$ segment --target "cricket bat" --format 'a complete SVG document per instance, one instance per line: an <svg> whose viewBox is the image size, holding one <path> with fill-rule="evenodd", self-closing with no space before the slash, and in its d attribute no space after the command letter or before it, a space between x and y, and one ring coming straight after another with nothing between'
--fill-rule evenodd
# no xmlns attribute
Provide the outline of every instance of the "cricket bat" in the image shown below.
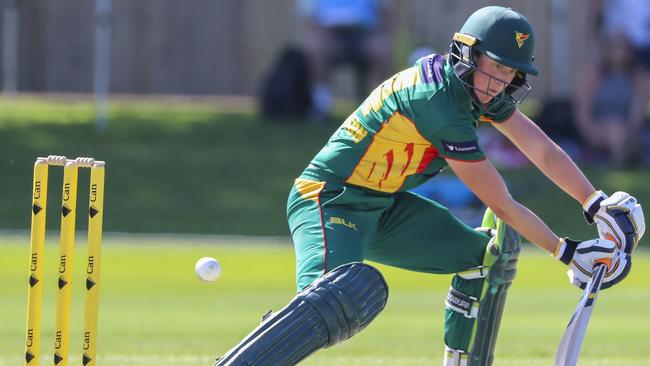
<svg viewBox="0 0 650 366"><path fill-rule="evenodd" d="M581 298L568 324L561 341L556 354L555 366L576 366L583 340L593 308L604 278L607 269L607 265L599 262L595 267L591 278L588 282L585 288Z"/></svg>

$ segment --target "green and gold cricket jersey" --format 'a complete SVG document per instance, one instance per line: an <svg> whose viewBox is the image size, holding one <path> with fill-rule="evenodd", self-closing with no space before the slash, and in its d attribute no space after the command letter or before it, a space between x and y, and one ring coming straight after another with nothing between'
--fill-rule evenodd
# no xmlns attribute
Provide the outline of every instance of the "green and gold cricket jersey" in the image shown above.
<svg viewBox="0 0 650 366"><path fill-rule="evenodd" d="M486 109L493 112L483 114L473 107L470 96L461 82L454 73L447 56L432 54L417 61L414 66L398 73L378 86L358 109L351 114L337 130L300 176L306 179L344 183L380 192L391 193L411 189L423 183L447 166L445 159L453 159L467 161L479 161L485 158L478 142L476 130L479 120L499 122L508 118L515 110L514 103L499 102L495 99Z"/></svg>

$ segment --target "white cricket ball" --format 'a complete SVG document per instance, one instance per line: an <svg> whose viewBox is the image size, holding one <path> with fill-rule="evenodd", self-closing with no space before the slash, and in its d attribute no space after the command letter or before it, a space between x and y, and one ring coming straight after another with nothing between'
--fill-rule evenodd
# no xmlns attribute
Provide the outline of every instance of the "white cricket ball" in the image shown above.
<svg viewBox="0 0 650 366"><path fill-rule="evenodd" d="M195 267L195 271L197 275L202 281L209 282L215 281L219 277L221 273L221 266L217 260L213 258L209 257L202 257L196 262Z"/></svg>

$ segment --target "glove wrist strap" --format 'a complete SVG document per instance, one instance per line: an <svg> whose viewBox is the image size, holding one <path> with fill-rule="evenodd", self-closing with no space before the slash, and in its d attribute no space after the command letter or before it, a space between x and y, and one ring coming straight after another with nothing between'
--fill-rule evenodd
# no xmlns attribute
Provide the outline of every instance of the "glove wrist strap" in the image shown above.
<svg viewBox="0 0 650 366"><path fill-rule="evenodd" d="M564 264L569 265L575 253L579 241L572 240L568 238L561 239L557 249L553 256Z"/></svg>
<svg viewBox="0 0 650 366"><path fill-rule="evenodd" d="M595 215L598 211L600 207L600 203L608 197L601 191L596 191L590 195L585 201L582 205L584 217L589 224L593 224Z"/></svg>

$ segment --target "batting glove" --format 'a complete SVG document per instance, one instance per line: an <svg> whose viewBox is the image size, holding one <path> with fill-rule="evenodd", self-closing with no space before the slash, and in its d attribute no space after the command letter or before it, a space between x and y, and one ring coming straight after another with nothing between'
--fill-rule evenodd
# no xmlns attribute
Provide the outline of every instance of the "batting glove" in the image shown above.
<svg viewBox="0 0 650 366"><path fill-rule="evenodd" d="M645 222L642 207L634 197L624 192L616 192L611 197L607 197L602 191L596 191L583 205L584 213L585 217L590 224L596 223L599 236L601 238L610 240L616 243L619 248L627 254L631 254L634 248L645 233Z"/></svg>
<svg viewBox="0 0 650 366"><path fill-rule="evenodd" d="M618 248L614 242L604 239L595 239L584 241L577 241L566 238L561 240L553 256L557 259L569 266L567 273L570 282L579 288L584 289L592 274L593 269L598 262L604 263L608 265L608 269L601 288L606 289L623 280L627 275L631 267L631 260L629 255Z"/></svg>

